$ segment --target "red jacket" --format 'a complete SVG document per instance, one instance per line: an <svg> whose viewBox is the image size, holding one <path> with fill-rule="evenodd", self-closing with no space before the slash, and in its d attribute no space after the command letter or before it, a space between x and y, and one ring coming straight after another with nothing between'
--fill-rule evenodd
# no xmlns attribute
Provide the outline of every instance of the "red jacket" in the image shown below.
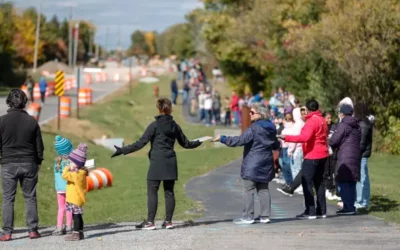
<svg viewBox="0 0 400 250"><path fill-rule="evenodd" d="M237 95L233 95L232 98L230 106L231 104L231 110L234 111L239 111L239 96Z"/></svg>
<svg viewBox="0 0 400 250"><path fill-rule="evenodd" d="M327 124L325 120L321 115L320 111L310 112L306 117L306 121L304 126L301 131L300 135L296 136L291 136L287 135L284 140L287 142L303 143L302 147L303 149L304 159L320 159L328 157L329 155L327 144L328 130Z"/></svg>

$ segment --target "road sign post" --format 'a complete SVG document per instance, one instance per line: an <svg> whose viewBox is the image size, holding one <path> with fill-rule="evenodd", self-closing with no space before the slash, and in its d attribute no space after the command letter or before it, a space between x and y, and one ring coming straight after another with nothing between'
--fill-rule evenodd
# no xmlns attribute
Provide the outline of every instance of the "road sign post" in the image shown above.
<svg viewBox="0 0 400 250"><path fill-rule="evenodd" d="M79 94L81 79L81 69L79 66L77 69L77 79L76 77L77 81L77 100L76 98L77 102L77 119L79 119Z"/></svg>
<svg viewBox="0 0 400 250"><path fill-rule="evenodd" d="M57 114L58 118L57 129L60 130L60 97L64 95L64 72L62 71L58 71L56 72L55 85L55 95L59 96L58 97L58 103Z"/></svg>

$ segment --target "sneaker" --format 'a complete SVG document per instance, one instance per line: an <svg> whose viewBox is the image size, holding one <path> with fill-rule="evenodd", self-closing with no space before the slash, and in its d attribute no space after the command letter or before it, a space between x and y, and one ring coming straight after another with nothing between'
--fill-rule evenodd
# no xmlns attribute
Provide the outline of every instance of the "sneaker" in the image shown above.
<svg viewBox="0 0 400 250"><path fill-rule="evenodd" d="M271 222L269 217L263 216L264 217L259 217L253 220L257 223L260 223L267 224Z"/></svg>
<svg viewBox="0 0 400 250"><path fill-rule="evenodd" d="M1 233L0 236L0 241L11 241L12 239L12 238L11 234L7 234Z"/></svg>
<svg viewBox="0 0 400 250"><path fill-rule="evenodd" d="M302 220L308 220L317 219L317 216L313 215L309 215L305 213L303 213L301 214L296 216L297 219Z"/></svg>
<svg viewBox="0 0 400 250"><path fill-rule="evenodd" d="M32 231L30 232L29 233L29 238L32 239L36 239L41 237L41 235L37 232L39 231Z"/></svg>
<svg viewBox="0 0 400 250"><path fill-rule="evenodd" d="M285 184L280 188L277 188L278 191L285 195L292 196L293 196L293 191L291 187L289 185Z"/></svg>
<svg viewBox="0 0 400 250"><path fill-rule="evenodd" d="M58 236L65 235L66 233L66 232L65 228L56 228L52 233L53 236Z"/></svg>
<svg viewBox="0 0 400 250"><path fill-rule="evenodd" d="M318 220L319 219L323 219L327 218L327 215L325 214L323 215L317 215Z"/></svg>
<svg viewBox="0 0 400 250"><path fill-rule="evenodd" d="M336 195L332 195L332 200L337 200L338 202L341 198L340 197Z"/></svg>
<svg viewBox="0 0 400 250"><path fill-rule="evenodd" d="M338 215L355 215L356 213L356 211L347 211L343 209L339 210L335 213Z"/></svg>
<svg viewBox="0 0 400 250"><path fill-rule="evenodd" d="M162 228L165 229L173 229L174 227L171 221L164 221L163 225L162 223Z"/></svg>
<svg viewBox="0 0 400 250"><path fill-rule="evenodd" d="M73 231L75 232L71 232L73 233L65 237L65 241L77 241L81 240L81 237L80 232L79 232Z"/></svg>
<svg viewBox="0 0 400 250"><path fill-rule="evenodd" d="M72 226L66 226L65 230L66 232L66 234L72 234L73 231Z"/></svg>
<svg viewBox="0 0 400 250"><path fill-rule="evenodd" d="M254 219L240 218L236 218L238 219L235 219L234 218L233 223L237 225L252 224L255 222Z"/></svg>
<svg viewBox="0 0 400 250"><path fill-rule="evenodd" d="M149 230L155 230L156 228L155 224L153 222L149 222L145 221L139 225L135 227L136 229Z"/></svg>
<svg viewBox="0 0 400 250"><path fill-rule="evenodd" d="M328 190L326 190L326 195L325 193L326 199L331 200L332 200L332 196L333 196L331 192Z"/></svg>

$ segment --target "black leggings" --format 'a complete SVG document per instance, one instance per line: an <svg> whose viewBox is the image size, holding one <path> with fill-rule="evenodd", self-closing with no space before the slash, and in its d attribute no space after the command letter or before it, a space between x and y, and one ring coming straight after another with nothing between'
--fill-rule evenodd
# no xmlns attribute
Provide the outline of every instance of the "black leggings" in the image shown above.
<svg viewBox="0 0 400 250"><path fill-rule="evenodd" d="M158 203L158 192L161 182L162 181L156 180L147 180L148 198L148 215L147 222L154 222L157 211ZM175 180L165 180L163 181L165 201L166 215L165 221L171 221L174 211L175 207L174 188Z"/></svg>
<svg viewBox="0 0 400 250"><path fill-rule="evenodd" d="M74 221L73 230L76 232L83 231L83 228L84 224L82 214L73 214L73 223Z"/></svg>

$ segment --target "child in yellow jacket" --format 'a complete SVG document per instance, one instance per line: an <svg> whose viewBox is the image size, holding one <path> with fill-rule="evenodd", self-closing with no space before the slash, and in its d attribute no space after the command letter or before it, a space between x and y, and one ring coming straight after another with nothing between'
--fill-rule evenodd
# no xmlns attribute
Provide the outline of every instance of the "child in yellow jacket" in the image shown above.
<svg viewBox="0 0 400 250"><path fill-rule="evenodd" d="M82 214L83 216L83 211L82 207L86 202L86 178L88 171L84 166L86 161L87 149L87 144L82 143L67 157L71 162L70 166L65 167L61 177L67 181L66 192L66 209L72 213L74 222L72 234L66 237L65 240L70 241L82 240L84 238L83 229L84 224Z"/></svg>

